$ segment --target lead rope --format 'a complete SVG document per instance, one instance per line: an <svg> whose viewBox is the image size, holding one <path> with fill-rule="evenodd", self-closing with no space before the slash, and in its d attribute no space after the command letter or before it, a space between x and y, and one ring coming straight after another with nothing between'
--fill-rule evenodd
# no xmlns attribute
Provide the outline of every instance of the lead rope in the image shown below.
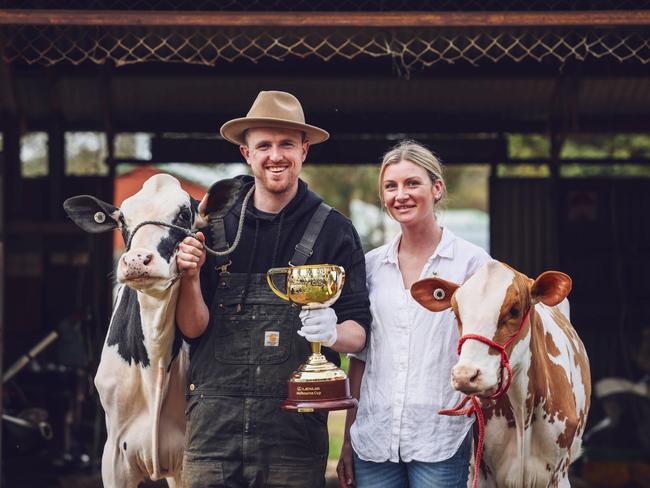
<svg viewBox="0 0 650 488"><path fill-rule="evenodd" d="M238 245L241 237L247 205L255 189L255 185L253 185L244 198L238 224L238 227L235 239L232 245L227 249L223 251L215 251L204 244L203 246L207 252L215 256L226 256L233 252ZM135 234L143 225L158 225L177 230L188 236L197 239L196 233L198 229L191 230L172 224L166 222L151 220L140 222L137 226L136 226L130 236L126 245L126 253L130 250L131 244Z"/></svg>
<svg viewBox="0 0 650 488"><path fill-rule="evenodd" d="M479 428L479 438L475 450L475 463L474 476L472 488L476 488L478 480L480 465L484 443L485 427L484 416L479 402L479 398L483 399L496 400L505 394L511 385L512 379L512 371L506 349L515 339L520 333L530 314L531 307L529 307L524 315L517 331L502 345L495 342L483 336L475 334L468 334L461 337L458 344L458 354L460 355L464 342L470 339L478 340L500 351L501 357L501 362L499 386L496 392L486 397L478 397L475 395L466 395L457 406L451 409L443 409L437 413L441 415L458 416L465 415L469 417L475 414ZM507 371L507 381L504 387L504 367ZM471 400L471 405L465 409L464 407Z"/></svg>

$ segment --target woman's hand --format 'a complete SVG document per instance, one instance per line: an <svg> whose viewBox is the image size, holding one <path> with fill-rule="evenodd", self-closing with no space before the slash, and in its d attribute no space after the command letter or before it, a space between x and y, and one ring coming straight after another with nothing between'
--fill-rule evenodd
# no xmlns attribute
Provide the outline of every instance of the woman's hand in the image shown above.
<svg viewBox="0 0 650 488"><path fill-rule="evenodd" d="M355 486L353 466L353 459L351 441L348 439L343 443L339 460L336 471L338 476L339 484L339 488L348 488L351 486Z"/></svg>

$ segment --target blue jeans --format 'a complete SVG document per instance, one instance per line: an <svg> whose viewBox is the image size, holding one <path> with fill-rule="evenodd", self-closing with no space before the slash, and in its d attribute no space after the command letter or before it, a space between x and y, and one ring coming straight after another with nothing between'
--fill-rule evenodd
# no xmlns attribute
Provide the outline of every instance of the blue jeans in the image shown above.
<svg viewBox="0 0 650 488"><path fill-rule="evenodd" d="M388 461L379 463L361 460L355 452L354 457L354 473L357 488L466 488L468 475L472 435L470 431L456 453L449 459L439 462L423 462L417 461L405 462L401 461L397 463Z"/></svg>

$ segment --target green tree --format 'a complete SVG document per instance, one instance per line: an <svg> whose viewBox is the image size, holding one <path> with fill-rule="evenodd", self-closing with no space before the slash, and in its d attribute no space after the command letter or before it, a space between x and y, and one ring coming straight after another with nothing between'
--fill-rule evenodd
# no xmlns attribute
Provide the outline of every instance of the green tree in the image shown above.
<svg viewBox="0 0 650 488"><path fill-rule="evenodd" d="M379 165L312 165L306 164L303 169L302 176L312 189L318 193L330 204L346 216L351 216L350 204L353 199L358 199L368 203L379 205L379 200L377 188L378 184Z"/></svg>

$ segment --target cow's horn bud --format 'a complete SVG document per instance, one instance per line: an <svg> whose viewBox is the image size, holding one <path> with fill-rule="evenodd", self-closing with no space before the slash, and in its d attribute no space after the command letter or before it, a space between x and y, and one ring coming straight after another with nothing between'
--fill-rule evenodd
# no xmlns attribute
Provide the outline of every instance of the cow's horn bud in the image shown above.
<svg viewBox="0 0 650 488"><path fill-rule="evenodd" d="M95 222L101 224L105 222L106 218L106 217L105 213L101 212L97 212L94 214L94 218Z"/></svg>
<svg viewBox="0 0 650 488"><path fill-rule="evenodd" d="M433 295L436 300L442 300L444 299L446 295L444 290L442 288L438 288L434 290Z"/></svg>

